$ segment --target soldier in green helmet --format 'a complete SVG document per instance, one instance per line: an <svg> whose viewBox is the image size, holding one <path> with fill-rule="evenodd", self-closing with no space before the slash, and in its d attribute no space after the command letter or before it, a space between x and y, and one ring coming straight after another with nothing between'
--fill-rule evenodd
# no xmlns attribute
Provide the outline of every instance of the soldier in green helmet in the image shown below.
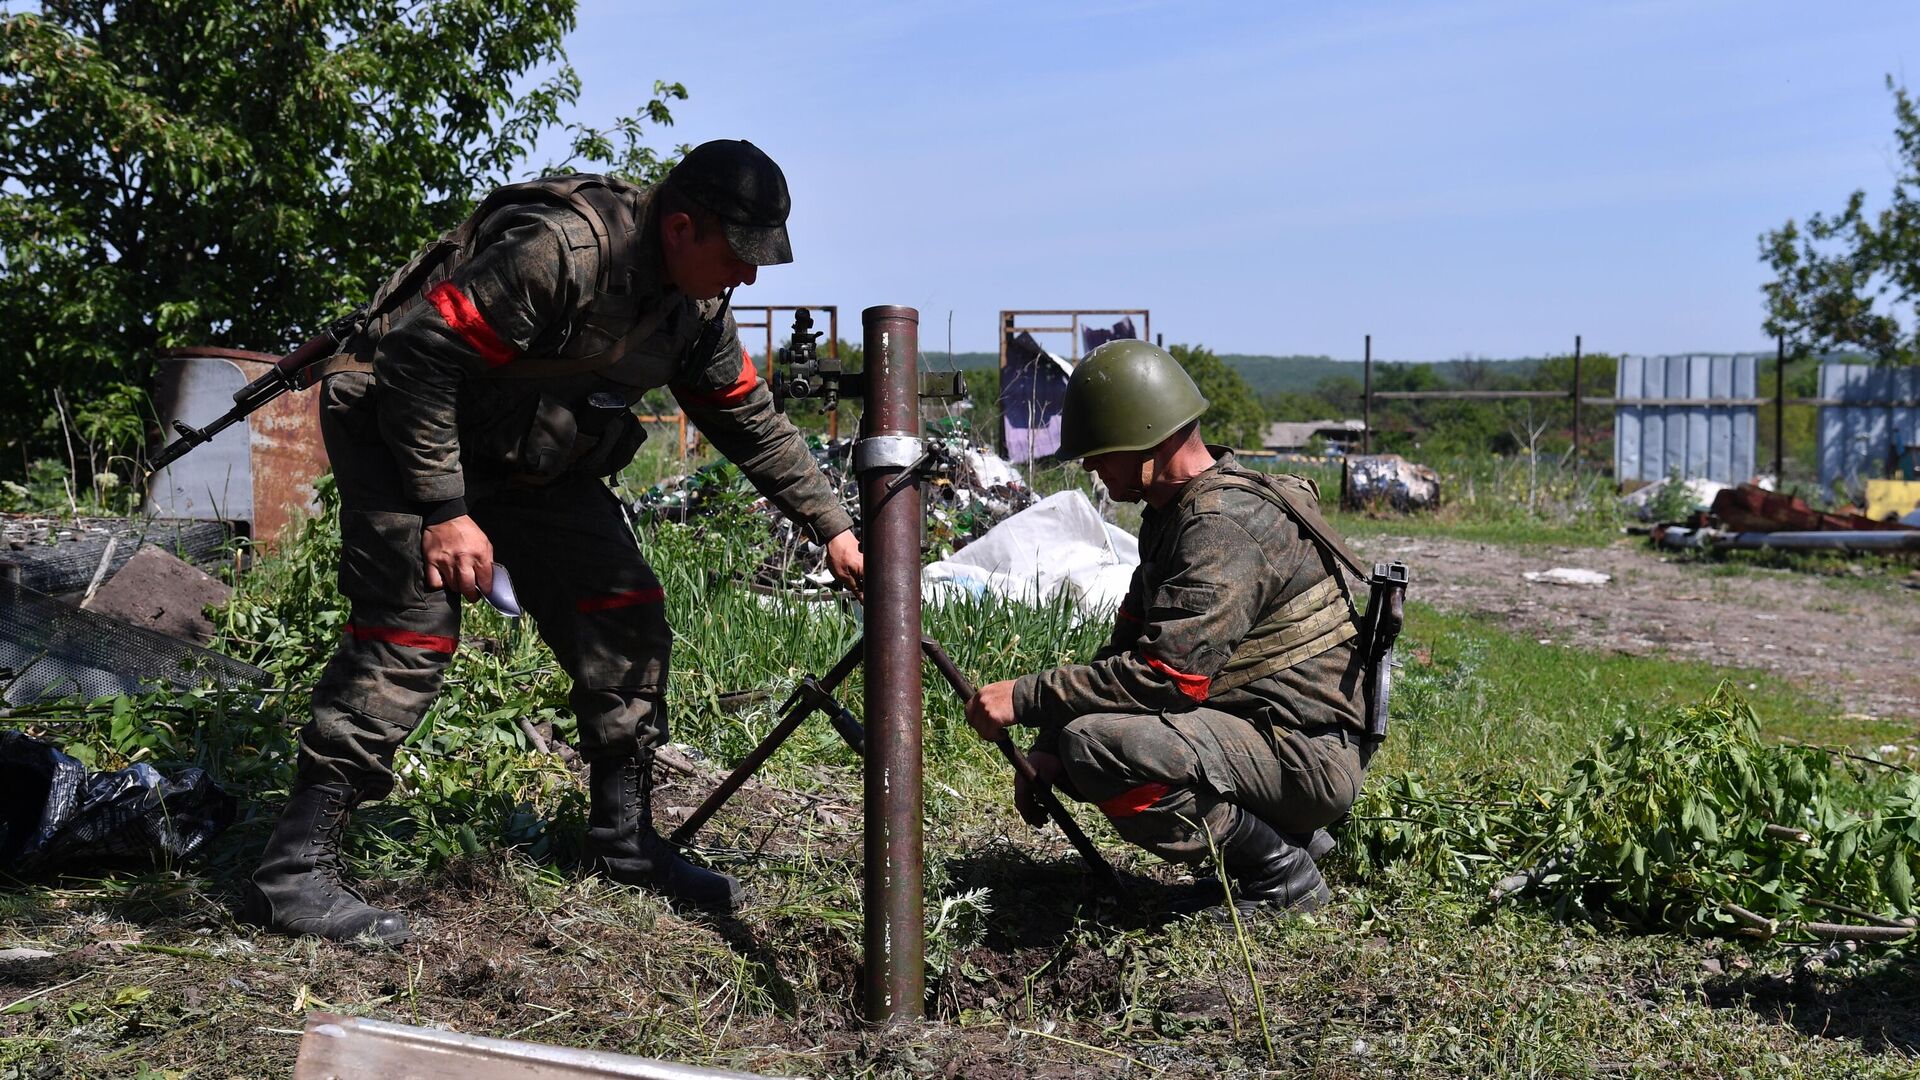
<svg viewBox="0 0 1920 1080"><path fill-rule="evenodd" d="M967 720L985 740L1016 724L1039 728L1032 755L1037 771L1071 796L1098 806L1124 838L1174 863L1210 864L1217 849L1241 910L1310 911L1329 899L1315 861L1332 843L1323 829L1347 811L1362 785L1363 657L1354 640L1359 630L1342 565L1364 579L1365 570L1319 513L1311 480L1249 471L1226 448L1203 443L1197 424L1209 404L1173 356L1146 342L1122 339L1098 347L1075 369L1065 393L1061 452L1101 478L1115 500L1144 502L1140 563L1118 612L1110 640L1091 660L984 686L967 706ZM1016 782L1015 805L1036 825L1044 821L1025 786ZM1192 909L1221 901L1219 885L1202 883Z"/></svg>

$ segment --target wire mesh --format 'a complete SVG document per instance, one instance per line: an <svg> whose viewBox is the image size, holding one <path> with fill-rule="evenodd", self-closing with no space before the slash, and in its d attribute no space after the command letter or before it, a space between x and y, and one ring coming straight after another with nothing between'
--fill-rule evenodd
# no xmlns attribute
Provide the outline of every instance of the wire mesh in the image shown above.
<svg viewBox="0 0 1920 1080"><path fill-rule="evenodd" d="M270 677L264 670L142 627L72 607L17 582L0 580L0 683L4 683L3 700L12 707L57 697L95 698L125 693L191 688L209 680L224 688L265 685Z"/></svg>

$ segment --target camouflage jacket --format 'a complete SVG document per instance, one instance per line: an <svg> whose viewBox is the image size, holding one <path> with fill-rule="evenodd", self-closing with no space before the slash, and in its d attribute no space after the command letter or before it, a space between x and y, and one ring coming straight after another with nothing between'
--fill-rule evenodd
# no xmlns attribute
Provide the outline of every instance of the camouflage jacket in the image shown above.
<svg viewBox="0 0 1920 1080"><path fill-rule="evenodd" d="M629 286L634 316L619 337L593 316L598 296L601 253L586 219L568 208L545 204L508 205L477 222L472 252L385 329L348 343L347 351L370 362L377 388L365 399L376 414L378 432L399 468L403 491L421 504L430 523L465 512L464 499L504 482L539 483L582 470L606 476L624 465L644 436L627 404L651 388L668 387L690 421L784 513L807 526L822 543L853 524L796 428L779 412L740 339L731 313L719 322L720 301L695 301L668 285L647 191L638 191L638 243ZM607 365L584 373L547 374L556 358L590 356L652 325L653 330Z"/></svg>
<svg viewBox="0 0 1920 1080"><path fill-rule="evenodd" d="M1205 705L1267 725L1312 730L1361 727L1361 661L1351 640L1289 668L1229 690L1217 691L1210 684L1253 628L1283 604L1337 573L1335 558L1303 534L1292 518L1264 497L1217 482L1230 474L1247 474L1225 448L1211 447L1218 462L1185 486L1169 505L1145 510L1140 538L1142 562L1135 572L1109 641L1091 661L1024 676L1015 682L1013 702L1016 722L1043 729L1035 748L1048 750L1059 728L1086 714L1178 712Z"/></svg>

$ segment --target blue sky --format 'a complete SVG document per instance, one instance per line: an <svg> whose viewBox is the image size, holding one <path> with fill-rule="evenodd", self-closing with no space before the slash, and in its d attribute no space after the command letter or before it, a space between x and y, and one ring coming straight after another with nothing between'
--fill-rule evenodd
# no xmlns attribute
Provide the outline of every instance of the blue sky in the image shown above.
<svg viewBox="0 0 1920 1080"><path fill-rule="evenodd" d="M578 118L599 124L638 106L657 77L685 83L691 94L657 144L749 137L782 163L794 194L794 265L770 269L737 303L837 303L846 315L881 302L920 308L923 350L944 348L949 311L956 350L991 350L1001 308L1148 307L1165 338L1232 352L1358 356L1366 333L1384 358L1508 357L1566 351L1579 333L1589 351L1661 353L1763 349L1758 234L1791 218L1837 208L1855 187L1884 195L1897 168L1886 74L1905 79L1909 53L1920 66L1920 3L1679 0L1658 3L1526 2L1259 4L1127 2L714 3L585 1L567 49L586 86Z"/></svg>

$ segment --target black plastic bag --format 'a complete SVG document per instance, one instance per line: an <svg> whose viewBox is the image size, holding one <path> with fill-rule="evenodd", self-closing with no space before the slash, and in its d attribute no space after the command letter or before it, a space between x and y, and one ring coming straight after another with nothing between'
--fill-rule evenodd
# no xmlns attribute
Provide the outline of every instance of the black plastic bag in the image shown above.
<svg viewBox="0 0 1920 1080"><path fill-rule="evenodd" d="M238 803L199 768L187 767L169 779L144 762L113 772L90 774L82 763L51 745L14 731L0 731L0 870L19 876L52 869L87 870L188 859L197 854L234 820Z"/></svg>

